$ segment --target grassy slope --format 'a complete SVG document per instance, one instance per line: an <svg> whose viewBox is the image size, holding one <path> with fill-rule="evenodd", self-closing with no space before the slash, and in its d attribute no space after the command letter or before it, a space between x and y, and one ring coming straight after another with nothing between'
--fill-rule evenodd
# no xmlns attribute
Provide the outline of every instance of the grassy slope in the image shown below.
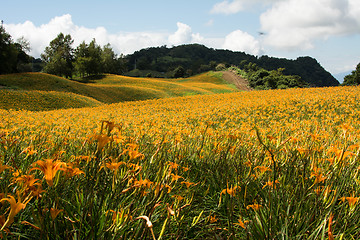
<svg viewBox="0 0 360 240"><path fill-rule="evenodd" d="M102 103L92 98L68 92L42 91L26 91L20 90L18 91L8 90L4 89L6 90L1 90L0 103L0 109L24 109L32 111L52 110L57 109L68 108L91 107L101 106Z"/></svg>
<svg viewBox="0 0 360 240"><path fill-rule="evenodd" d="M95 106L104 103L114 103L118 102L162 98L200 94L223 93L236 91L235 87L228 84L222 80L221 75L213 73L207 73L184 79L165 79L143 78L137 78L114 75L107 75L103 78L89 83L82 83L43 73L21 73L23 74L0 75L0 85L3 89L22 90L21 94L16 91L8 91L4 94L0 94L0 108L19 108L23 105L25 109L38 110L44 110L40 105L49 106L45 109L54 108L63 108L76 107ZM46 97L39 92L33 93L29 93L29 91L46 91ZM36 94L41 101L32 101ZM31 102L34 102L35 106L31 106ZM74 95L64 94L66 93L71 93ZM55 100L45 100L50 98ZM41 102L37 106L36 102ZM69 104L72 101L76 103ZM81 97L88 97L86 99Z"/></svg>

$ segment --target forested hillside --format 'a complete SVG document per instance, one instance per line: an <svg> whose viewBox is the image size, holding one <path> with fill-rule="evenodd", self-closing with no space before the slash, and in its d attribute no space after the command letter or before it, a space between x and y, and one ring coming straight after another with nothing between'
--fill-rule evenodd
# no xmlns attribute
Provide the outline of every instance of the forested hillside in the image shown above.
<svg viewBox="0 0 360 240"><path fill-rule="evenodd" d="M129 75L134 76L141 76L174 77L174 75L181 76L182 74L186 76L211 70L214 70L219 63L223 63L228 66L235 65L241 67L251 62L257 64L258 66L267 70L276 70L279 68L285 68L284 74L291 75L298 75L311 86L316 86L320 87L327 86L335 86L340 85L338 81L318 63L316 59L309 57L300 57L295 60L283 59L265 56L258 57L241 52L235 52L227 50L221 50L209 48L205 46L197 44L191 44L168 48L166 46L143 49L127 56Z"/></svg>

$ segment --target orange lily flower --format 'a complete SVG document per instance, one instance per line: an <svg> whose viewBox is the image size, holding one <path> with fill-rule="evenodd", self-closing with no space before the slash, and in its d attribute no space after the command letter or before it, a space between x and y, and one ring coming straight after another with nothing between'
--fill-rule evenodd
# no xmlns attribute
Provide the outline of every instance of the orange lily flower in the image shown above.
<svg viewBox="0 0 360 240"><path fill-rule="evenodd" d="M1 173L6 169L11 169L11 167L6 165L3 165L1 162L0 165L0 173Z"/></svg>
<svg viewBox="0 0 360 240"><path fill-rule="evenodd" d="M41 180L35 178L34 175L23 175L21 176L16 178L15 181L18 182L23 182L25 190L35 191L38 188L36 187L41 185L42 184L37 182Z"/></svg>
<svg viewBox="0 0 360 240"><path fill-rule="evenodd" d="M34 164L36 164L40 167L34 167L30 169L30 172L34 170L39 170L43 172L44 173L44 177L50 187L51 186L53 185L53 179L58 171L60 170L64 170L61 167L66 163L59 161L52 162L54 161L51 159L47 159L44 161L40 160L35 162Z"/></svg>
<svg viewBox="0 0 360 240"><path fill-rule="evenodd" d="M259 169L260 172L263 173L267 171L272 171L269 167L263 166L258 166L254 168L254 170L257 169Z"/></svg>
<svg viewBox="0 0 360 240"><path fill-rule="evenodd" d="M187 188L191 187L190 186L195 184L196 183L183 181L180 183L186 185Z"/></svg>
<svg viewBox="0 0 360 240"><path fill-rule="evenodd" d="M344 197L340 198L341 200L341 201L345 202L345 200L347 200L350 207L354 206L357 202L359 198L360 197Z"/></svg>
<svg viewBox="0 0 360 240"><path fill-rule="evenodd" d="M138 145L134 144L127 144L127 149L124 150L122 154L128 153L128 154L130 158L130 160L136 159L137 158L144 159L145 156L141 153L138 152Z"/></svg>
<svg viewBox="0 0 360 240"><path fill-rule="evenodd" d="M243 228L244 229L246 229L245 224L249 222L250 221L242 221L241 216L238 220L238 223L234 223L234 225L237 225Z"/></svg>
<svg viewBox="0 0 360 240"><path fill-rule="evenodd" d="M222 190L220 194L220 195L228 193L226 194L230 194L228 195L235 197L236 191L239 187L240 188L241 187L236 186L228 188L228 185L227 188Z"/></svg>
<svg viewBox="0 0 360 240"><path fill-rule="evenodd" d="M148 179L141 179L139 180L135 180L134 185L136 187L142 187L142 186L150 188L149 187L154 183Z"/></svg>
<svg viewBox="0 0 360 240"><path fill-rule="evenodd" d="M279 184L279 181L277 180L275 180L275 184L274 185L274 181L270 181L270 180L266 182L262 189L263 189L268 186L272 188L273 186L275 190L276 188L276 184Z"/></svg>
<svg viewBox="0 0 360 240"><path fill-rule="evenodd" d="M2 198L0 201L0 203L6 201L8 201L10 204L10 212L6 221L3 225L1 229L2 230L10 225L14 222L14 218L21 210L25 208L27 203L31 200L31 198L24 202L21 202L21 200L19 196L18 197L18 201L16 201L16 199L12 196L10 194L8 198Z"/></svg>
<svg viewBox="0 0 360 240"><path fill-rule="evenodd" d="M175 169L176 170L177 169L179 165L177 163L173 162L168 162L169 167L170 165L170 170Z"/></svg>
<svg viewBox="0 0 360 240"><path fill-rule="evenodd" d="M171 173L172 179L172 181L176 181L180 179L180 178L184 178L183 177L178 175L172 174Z"/></svg>
<svg viewBox="0 0 360 240"><path fill-rule="evenodd" d="M251 208L256 211L259 210L260 206L261 207L263 206L255 203L251 205L249 205L245 208L248 209L250 209Z"/></svg>
<svg viewBox="0 0 360 240"><path fill-rule="evenodd" d="M82 170L81 170L78 168L74 168L73 164L69 163L64 163L64 168L60 169L61 171L62 169L67 177L71 177L82 174L86 175L85 174Z"/></svg>
<svg viewBox="0 0 360 240"><path fill-rule="evenodd" d="M116 174L118 170L121 165L126 164L125 162L117 162L114 160L113 160L109 163L107 163L105 164L107 168L113 171L114 171L115 175Z"/></svg>
<svg viewBox="0 0 360 240"><path fill-rule="evenodd" d="M98 142L97 149L98 152L101 152L105 145L110 142L111 138L106 135L96 135L95 138Z"/></svg>
<svg viewBox="0 0 360 240"><path fill-rule="evenodd" d="M218 220L215 215L214 216L210 216L209 219L210 223L214 223L218 221Z"/></svg>
<svg viewBox="0 0 360 240"><path fill-rule="evenodd" d="M50 214L52 219L55 220L55 219L58 215L58 214L62 212L63 210L58 209L54 208L51 208L50 210Z"/></svg>

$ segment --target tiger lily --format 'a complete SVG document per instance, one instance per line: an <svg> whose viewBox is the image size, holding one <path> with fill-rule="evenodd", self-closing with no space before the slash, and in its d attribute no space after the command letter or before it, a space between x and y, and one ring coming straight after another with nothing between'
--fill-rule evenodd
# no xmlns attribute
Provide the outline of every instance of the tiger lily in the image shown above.
<svg viewBox="0 0 360 240"><path fill-rule="evenodd" d="M36 164L40 167L34 167L30 169L30 172L34 170L39 170L43 172L44 173L44 177L47 182L48 185L51 186L53 185L53 179L58 171L60 170L64 170L61 167L66 163L59 161L52 162L54 161L51 159L47 159L44 161L40 160L35 162L34 164Z"/></svg>
<svg viewBox="0 0 360 240"><path fill-rule="evenodd" d="M13 196L9 195L10 196L6 198L2 198L0 201L0 203L6 201L10 203L10 212L6 221L3 225L1 229L2 230L10 225L14 222L14 218L21 210L25 208L27 203L31 200L31 198L24 202L21 202L21 200L19 196L18 197L18 201L16 201L16 200Z"/></svg>

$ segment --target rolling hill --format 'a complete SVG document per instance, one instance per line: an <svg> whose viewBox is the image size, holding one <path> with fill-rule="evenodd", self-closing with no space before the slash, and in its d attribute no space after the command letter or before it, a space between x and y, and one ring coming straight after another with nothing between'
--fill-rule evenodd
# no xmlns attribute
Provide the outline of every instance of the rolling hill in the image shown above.
<svg viewBox="0 0 360 240"><path fill-rule="evenodd" d="M158 76L170 74L175 69L180 66L184 68L186 72L195 73L200 73L205 71L214 70L216 64L223 63L227 65L233 65L243 67L242 65L249 63L255 63L260 67L270 71L280 68L284 68L284 74L289 75L297 75L301 77L303 81L307 82L311 86L315 87L334 86L338 86L339 82L327 71L323 68L317 60L311 57L299 57L296 59L290 59L271 57L264 55L260 57L247 54L243 52L235 52L228 50L214 49L198 44L189 44L168 48L165 46L148 48L137 51L132 54L127 56L129 72L125 74L133 76L135 70L137 76L150 74L153 76Z"/></svg>
<svg viewBox="0 0 360 240"><path fill-rule="evenodd" d="M40 73L22 73L16 74L0 75L0 90L2 93L0 96L0 108L9 109L46 110L64 108L89 107L126 101L132 101L182 96L202 94L224 93L238 91L235 86L225 81L222 77L222 73L207 72L203 74L198 75L187 78L172 79L138 78L115 75L103 75L97 79L84 82L74 81L48 74Z"/></svg>

